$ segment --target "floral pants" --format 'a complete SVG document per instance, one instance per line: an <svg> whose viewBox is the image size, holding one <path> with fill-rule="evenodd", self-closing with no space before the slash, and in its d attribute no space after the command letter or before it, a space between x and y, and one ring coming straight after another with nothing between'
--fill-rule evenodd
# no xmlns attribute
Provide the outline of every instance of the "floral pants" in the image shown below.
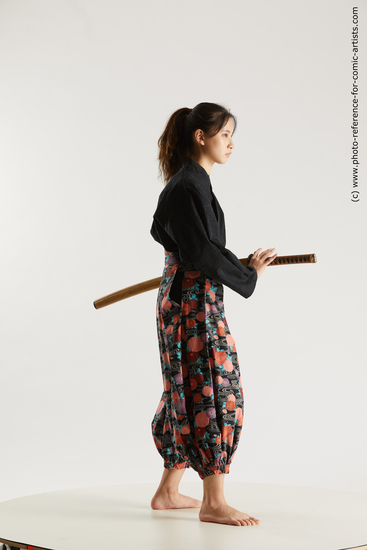
<svg viewBox="0 0 367 550"><path fill-rule="evenodd" d="M223 285L196 270L193 265L180 263L173 253L165 251L165 265L158 293L156 312L158 338L164 391L151 424L154 443L164 462L164 467L178 469L192 467L202 479L210 475L227 473L239 443L243 420L244 401L242 384L235 344L226 321L223 300Z"/></svg>

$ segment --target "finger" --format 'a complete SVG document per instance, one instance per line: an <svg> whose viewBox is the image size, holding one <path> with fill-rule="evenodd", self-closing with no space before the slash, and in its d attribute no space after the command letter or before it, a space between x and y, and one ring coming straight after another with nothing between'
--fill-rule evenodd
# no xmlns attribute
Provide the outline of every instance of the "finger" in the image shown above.
<svg viewBox="0 0 367 550"><path fill-rule="evenodd" d="M262 255L266 254L269 255L269 253L273 252L275 250L275 246L274 248L270 248L263 251L262 254Z"/></svg>
<svg viewBox="0 0 367 550"><path fill-rule="evenodd" d="M260 258L264 261L268 259L270 257L271 253L274 249L267 249L269 250L265 250L260 256L259 254L259 258Z"/></svg>

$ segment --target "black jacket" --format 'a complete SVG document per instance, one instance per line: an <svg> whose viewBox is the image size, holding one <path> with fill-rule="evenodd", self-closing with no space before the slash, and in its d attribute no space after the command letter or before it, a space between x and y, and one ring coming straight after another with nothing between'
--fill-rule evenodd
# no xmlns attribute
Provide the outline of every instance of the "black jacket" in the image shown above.
<svg viewBox="0 0 367 550"><path fill-rule="evenodd" d="M226 285L246 298L252 295L257 281L257 270L252 266L243 266L237 257L229 250L225 248L226 240L224 214L213 192L209 175L203 167L191 158L186 157L183 166L169 181L159 196L157 208L154 214L151 234L167 251L176 252L182 262L192 263L197 269L216 281Z"/></svg>

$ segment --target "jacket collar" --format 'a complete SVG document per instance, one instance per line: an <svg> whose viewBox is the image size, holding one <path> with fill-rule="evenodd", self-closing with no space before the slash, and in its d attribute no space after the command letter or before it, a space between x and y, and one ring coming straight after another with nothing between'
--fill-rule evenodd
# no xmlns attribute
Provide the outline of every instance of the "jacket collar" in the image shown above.
<svg viewBox="0 0 367 550"><path fill-rule="evenodd" d="M199 176L206 178L205 179L210 181L210 179L209 175L205 169L201 165L191 158L187 156L186 155L183 165L184 169L189 169L189 170L194 172L195 173Z"/></svg>

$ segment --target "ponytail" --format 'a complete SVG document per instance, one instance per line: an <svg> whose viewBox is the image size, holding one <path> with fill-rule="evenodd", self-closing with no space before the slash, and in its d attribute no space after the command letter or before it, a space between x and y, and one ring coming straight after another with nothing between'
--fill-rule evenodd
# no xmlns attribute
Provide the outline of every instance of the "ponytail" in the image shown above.
<svg viewBox="0 0 367 550"><path fill-rule="evenodd" d="M196 130L200 129L211 138L221 130L230 117L234 123L234 131L236 127L236 119L226 108L220 105L212 103L200 103L192 109L186 107L176 110L170 117L163 132L158 141L159 178L163 176L164 184L167 184L171 178L182 166L186 156L192 156L195 150L193 136Z"/></svg>

